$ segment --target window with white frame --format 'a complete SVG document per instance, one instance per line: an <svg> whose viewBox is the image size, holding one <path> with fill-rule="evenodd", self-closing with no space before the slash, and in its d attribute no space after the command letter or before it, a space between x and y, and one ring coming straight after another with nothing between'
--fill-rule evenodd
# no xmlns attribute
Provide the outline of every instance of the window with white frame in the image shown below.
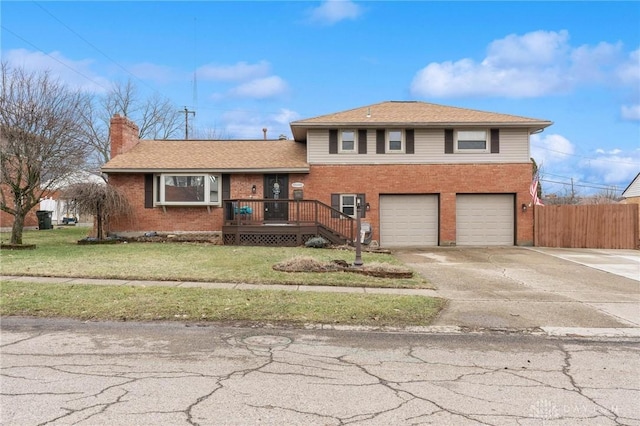
<svg viewBox="0 0 640 426"><path fill-rule="evenodd" d="M353 130L340 130L340 140L339 142L340 152L356 152L356 132Z"/></svg>
<svg viewBox="0 0 640 426"><path fill-rule="evenodd" d="M404 132L399 129L391 129L387 131L387 142L386 151L391 153L395 152L400 153L404 152L405 148L404 147Z"/></svg>
<svg viewBox="0 0 640 426"><path fill-rule="evenodd" d="M356 194L340 194L340 211L344 214L356 218L356 198L357 198Z"/></svg>
<svg viewBox="0 0 640 426"><path fill-rule="evenodd" d="M456 133L456 144L455 142L456 151L461 152L488 152L487 134L487 130L458 130Z"/></svg>
<svg viewBox="0 0 640 426"><path fill-rule="evenodd" d="M158 174L155 180L155 198L156 204L163 205L220 205L220 175L214 174Z"/></svg>

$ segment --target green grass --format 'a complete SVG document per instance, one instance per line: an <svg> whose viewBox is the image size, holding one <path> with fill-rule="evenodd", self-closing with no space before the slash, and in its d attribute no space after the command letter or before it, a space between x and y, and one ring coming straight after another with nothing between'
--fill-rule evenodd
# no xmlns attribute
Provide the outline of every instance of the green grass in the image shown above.
<svg viewBox="0 0 640 426"><path fill-rule="evenodd" d="M325 249L233 246L220 246L198 243L135 243L108 245L78 245L77 241L85 237L89 229L77 227L37 231L24 231L23 244L36 244L36 250L0 250L0 271L5 275L76 277L115 279L172 280L244 283L342 286L357 287L431 288L416 272L411 279L397 279L379 278L345 272L317 273L291 273L272 270L274 264L298 256L310 256L321 261L340 259L352 263L355 256L354 251ZM362 253L363 263L387 263L395 265L403 265L393 255L366 253ZM9 241L10 234L2 233L0 237L3 243Z"/></svg>
<svg viewBox="0 0 640 426"><path fill-rule="evenodd" d="M443 299L417 296L265 290L231 290L219 289L68 284L46 284L31 282L4 281L0 283L0 316L64 317L85 320L172 321L302 325L309 323L397 327L429 324L446 303ZM86 236L87 228L70 227L62 229L24 232L23 243L37 245L36 250L0 250L0 272L5 275L196 281L247 283L411 288L429 288L428 283L417 274L412 279L386 279L345 272L315 273L286 273L272 270L274 264L298 256L309 256L321 261L340 259L352 263L355 255L353 251L322 249L218 246L198 243L134 243L110 245L78 245L77 241ZM364 262L403 265L391 255L363 253ZM9 234L3 233L0 237L3 243L9 241Z"/></svg>
<svg viewBox="0 0 640 426"><path fill-rule="evenodd" d="M300 325L310 323L353 325L386 326L428 325L437 314L445 302L441 299L417 296L349 294L343 293L313 293L305 292L250 290L244 291L191 288L112 286L28 283L5 281L0 285L0 315L7 316L65 317L86 320L153 321L238 322Z"/></svg>

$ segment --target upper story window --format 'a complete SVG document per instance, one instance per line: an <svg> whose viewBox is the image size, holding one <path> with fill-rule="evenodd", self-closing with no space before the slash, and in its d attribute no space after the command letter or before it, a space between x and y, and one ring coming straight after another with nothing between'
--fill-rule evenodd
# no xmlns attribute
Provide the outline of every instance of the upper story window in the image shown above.
<svg viewBox="0 0 640 426"><path fill-rule="evenodd" d="M161 174L156 176L155 183L155 198L156 204L165 205L220 205L221 198L220 175L212 174Z"/></svg>
<svg viewBox="0 0 640 426"><path fill-rule="evenodd" d="M458 130L456 133L455 147L457 152L488 152L487 131L483 130Z"/></svg>
<svg viewBox="0 0 640 426"><path fill-rule="evenodd" d="M404 136L404 131L397 129L391 129L387 131L386 146L386 151L392 153L396 152L401 153L405 151Z"/></svg>
<svg viewBox="0 0 640 426"><path fill-rule="evenodd" d="M340 152L356 152L356 132L353 130L341 130L339 133L339 142Z"/></svg>

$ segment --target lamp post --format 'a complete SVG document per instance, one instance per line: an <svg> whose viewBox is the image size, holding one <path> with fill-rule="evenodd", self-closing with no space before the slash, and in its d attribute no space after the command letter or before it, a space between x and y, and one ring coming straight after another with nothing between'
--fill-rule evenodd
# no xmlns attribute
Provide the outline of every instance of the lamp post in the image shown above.
<svg viewBox="0 0 640 426"><path fill-rule="evenodd" d="M355 267L362 267L363 263L361 256L361 202L360 198L356 196L356 236L355 249L356 253L355 258L353 265Z"/></svg>

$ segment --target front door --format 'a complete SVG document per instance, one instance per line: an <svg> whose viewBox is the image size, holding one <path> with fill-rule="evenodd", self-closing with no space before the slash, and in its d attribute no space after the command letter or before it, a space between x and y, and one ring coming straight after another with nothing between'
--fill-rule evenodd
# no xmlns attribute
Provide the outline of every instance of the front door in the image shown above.
<svg viewBox="0 0 640 426"><path fill-rule="evenodd" d="M264 198L271 200L288 200L288 175L274 174L264 176ZM268 221L288 221L288 201L275 201L273 202L265 202L264 219Z"/></svg>

